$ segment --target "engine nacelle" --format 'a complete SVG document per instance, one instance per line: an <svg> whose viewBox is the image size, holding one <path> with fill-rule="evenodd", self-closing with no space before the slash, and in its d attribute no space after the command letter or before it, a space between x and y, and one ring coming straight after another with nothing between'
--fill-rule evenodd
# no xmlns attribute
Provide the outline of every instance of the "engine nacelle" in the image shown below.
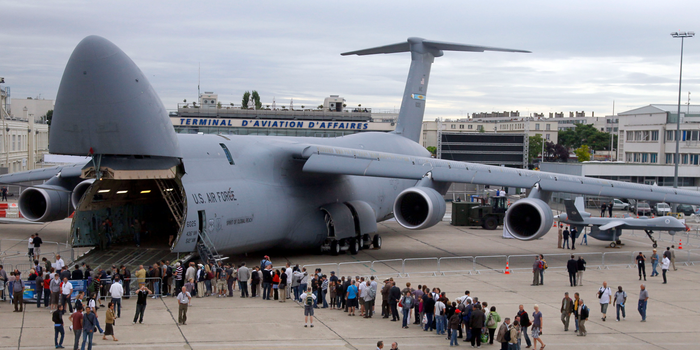
<svg viewBox="0 0 700 350"><path fill-rule="evenodd" d="M436 190L426 187L412 187L401 192L397 197L394 204L394 215L398 223L402 226L408 229L422 229L432 227L441 221L445 214L446 210L446 206L444 198Z"/></svg>
<svg viewBox="0 0 700 350"><path fill-rule="evenodd" d="M71 194L71 204L73 209L77 208L82 197L89 187L94 183L95 179L89 179L79 183L73 190Z"/></svg>
<svg viewBox="0 0 700 350"><path fill-rule="evenodd" d="M20 211L23 217L30 221L39 222L44 222L60 220L69 216L72 211L70 200L70 191L60 186L43 185L41 188L37 187L29 188L22 192L18 202Z"/></svg>
<svg viewBox="0 0 700 350"><path fill-rule="evenodd" d="M550 207L544 201L534 198L525 198L519 200L510 206L507 211L505 216L504 223L511 235L520 240L534 240L548 233L553 224L553 215Z"/></svg>

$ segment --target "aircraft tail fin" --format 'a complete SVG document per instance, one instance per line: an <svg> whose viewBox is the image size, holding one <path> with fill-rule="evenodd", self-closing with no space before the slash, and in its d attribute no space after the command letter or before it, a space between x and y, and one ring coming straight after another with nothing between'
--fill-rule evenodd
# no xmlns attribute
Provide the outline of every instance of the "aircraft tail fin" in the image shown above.
<svg viewBox="0 0 700 350"><path fill-rule="evenodd" d="M404 42L344 53L340 55L360 55L383 54L405 52L411 52L412 60L404 92L395 132L418 143L420 135L424 113L430 70L435 57L441 57L444 51L482 52L487 51L518 52L530 53L529 51L499 48L434 41L413 37Z"/></svg>
<svg viewBox="0 0 700 350"><path fill-rule="evenodd" d="M579 210L572 200L566 200L564 201L567 214L567 216L568 220L573 221L583 221L583 217L581 215Z"/></svg>

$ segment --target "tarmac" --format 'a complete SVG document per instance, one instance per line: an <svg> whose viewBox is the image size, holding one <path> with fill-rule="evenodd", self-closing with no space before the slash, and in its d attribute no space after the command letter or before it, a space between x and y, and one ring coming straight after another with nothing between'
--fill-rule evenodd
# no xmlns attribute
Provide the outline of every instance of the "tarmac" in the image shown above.
<svg viewBox="0 0 700 350"><path fill-rule="evenodd" d="M683 240L684 250L677 250L677 271L668 271L668 284L663 285L660 277L647 277L647 289L650 295L647 322L643 323L636 309L640 283L635 266L624 266L632 257L619 251L643 251L649 258L652 243L640 233L623 235L624 248L608 249L607 243L590 238L587 246L576 245L576 251L557 249L556 228L542 239L527 242L501 238L502 231L487 231L480 228L454 227L445 221L428 230L408 231L392 221L378 224L384 247L362 251L357 255L343 254L339 256L294 252L269 254L276 267L288 262L300 265L350 263L340 265L340 274L378 275L383 278L392 276L401 288L407 282L441 288L452 301L469 289L472 295L496 307L501 317L514 317L520 303L532 314L534 303L539 305L544 317L542 338L549 349L664 349L695 348L700 341L700 335L694 330L700 319L700 268L691 264L687 266L679 262L684 254L695 257L694 246ZM295 302L264 301L259 299L241 299L235 293L233 298L195 298L188 312L187 326L177 325L177 303L175 298L149 299L143 324L132 325L136 299L123 300L122 316L116 323L115 332L119 341L103 340L99 334L92 340L97 349L259 349L264 348L375 349L377 341L382 340L388 350L392 342L398 342L400 349L440 349L449 347L449 340L411 325L410 329L402 329L399 322L391 322L378 316L368 319L352 317L338 310L316 309L315 328L303 328L303 308ZM10 303L0 303L0 349L44 349L53 346L53 324L48 310L27 304L23 313L12 313ZM589 262L582 287L570 287L566 271L559 267L566 256L551 256L544 286L531 286L532 275L524 258L511 262L512 274L504 275L503 255L529 255L534 260L534 254L569 254L583 254ZM565 332L559 317L561 300L565 291L578 292L591 309L587 337L577 337L573 331L573 319L570 331ZM614 291L619 284L628 292L627 318L617 323L611 306L606 323L602 321L596 292L604 280ZM44 225L0 225L3 238L24 238L40 229L44 240L64 241L70 222L66 220ZM248 266L258 265L262 253L231 257L231 263L247 262ZM465 256L496 256L491 258L442 259L441 273L436 273L436 257L461 257ZM604 252L616 257L614 266L602 266L596 259ZM65 348L71 347L74 339L66 314ZM327 273L339 265L323 265L323 272ZM666 241L659 244L662 249L673 243ZM100 309L99 318L104 321L104 309ZM651 274L651 265L647 263L647 274ZM497 350L498 345L482 345ZM407 258L424 258L420 260L402 260ZM376 260L397 260L371 263Z"/></svg>

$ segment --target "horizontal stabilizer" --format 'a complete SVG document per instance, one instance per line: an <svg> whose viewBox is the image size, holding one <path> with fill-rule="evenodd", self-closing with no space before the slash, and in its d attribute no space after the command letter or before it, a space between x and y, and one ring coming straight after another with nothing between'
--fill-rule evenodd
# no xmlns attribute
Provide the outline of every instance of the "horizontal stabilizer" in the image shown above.
<svg viewBox="0 0 700 350"><path fill-rule="evenodd" d="M341 55L345 56L350 55L360 55L383 54L395 53L411 51L411 44L421 43L423 47L436 53L441 50L448 51L480 52L489 51L511 52L530 53L530 51L514 49L500 48L484 46L472 45L435 41L418 38L409 38L407 42L393 44L371 48L343 53ZM436 57L441 56L441 54L437 54Z"/></svg>
<svg viewBox="0 0 700 350"><path fill-rule="evenodd" d="M565 200L565 206L568 220L573 221L581 222L584 220L583 219L578 209L575 205L573 201L569 200Z"/></svg>

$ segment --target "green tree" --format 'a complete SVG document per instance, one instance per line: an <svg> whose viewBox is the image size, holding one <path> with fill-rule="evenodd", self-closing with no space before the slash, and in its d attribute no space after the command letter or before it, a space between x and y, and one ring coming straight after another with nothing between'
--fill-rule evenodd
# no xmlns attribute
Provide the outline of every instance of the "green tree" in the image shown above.
<svg viewBox="0 0 700 350"><path fill-rule="evenodd" d="M542 150L542 148L544 140L541 135L537 134L537 135L529 137L529 147L528 162L531 163L536 159L538 158Z"/></svg>
<svg viewBox="0 0 700 350"><path fill-rule="evenodd" d="M52 120L53 110L48 110L45 116L46 117L46 121L49 126L50 127Z"/></svg>
<svg viewBox="0 0 700 350"><path fill-rule="evenodd" d="M244 109L248 109L249 104L251 95L249 91L245 91L243 95L242 102L242 108Z"/></svg>
<svg viewBox="0 0 700 350"><path fill-rule="evenodd" d="M434 156L436 156L437 148L438 147L433 146L429 146L425 148Z"/></svg>
<svg viewBox="0 0 700 350"><path fill-rule="evenodd" d="M576 124L575 128L558 132L558 137L559 143L570 149L576 149L585 144L589 146L593 150L609 150L610 146L610 133L600 131L594 126L590 124ZM613 145L617 145L617 136L613 134Z"/></svg>
<svg viewBox="0 0 700 350"><path fill-rule="evenodd" d="M255 90L252 91L252 95L251 97L254 102L255 108L257 109L261 109L262 105L262 104L260 101L260 97L257 91Z"/></svg>
<svg viewBox="0 0 700 350"><path fill-rule="evenodd" d="M579 162L582 162L589 161L591 157L590 148L586 145L582 145L581 147L577 148L574 152L576 155Z"/></svg>

